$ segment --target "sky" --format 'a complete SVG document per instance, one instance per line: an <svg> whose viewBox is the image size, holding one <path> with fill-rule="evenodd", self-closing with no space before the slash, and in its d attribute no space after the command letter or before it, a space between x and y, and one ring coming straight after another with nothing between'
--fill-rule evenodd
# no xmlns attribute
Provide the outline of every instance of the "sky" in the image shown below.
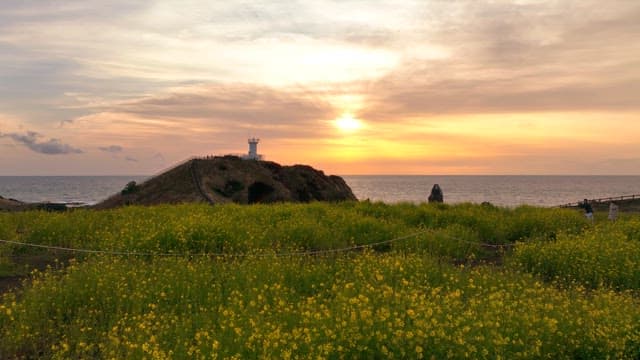
<svg viewBox="0 0 640 360"><path fill-rule="evenodd" d="M4 0L0 2L0 175L118 175L154 174L192 156L246 153L248 137L260 138L258 149L267 159L283 164L308 164L332 174L583 174L640 175L640 2L636 0L563 0L547 1L521 0L352 0L220 1L198 0Z"/></svg>

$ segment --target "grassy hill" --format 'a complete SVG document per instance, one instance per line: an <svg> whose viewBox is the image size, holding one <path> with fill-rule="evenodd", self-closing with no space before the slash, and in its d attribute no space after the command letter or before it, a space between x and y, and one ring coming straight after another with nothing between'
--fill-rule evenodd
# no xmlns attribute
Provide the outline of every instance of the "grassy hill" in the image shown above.
<svg viewBox="0 0 640 360"><path fill-rule="evenodd" d="M323 172L304 165L282 166L274 162L246 160L231 156L192 159L144 182L113 196L93 207L97 209L104 209L127 205L150 205L201 202L214 204L237 203L244 204L282 202L337 201L356 199L348 185L338 176L326 176Z"/></svg>

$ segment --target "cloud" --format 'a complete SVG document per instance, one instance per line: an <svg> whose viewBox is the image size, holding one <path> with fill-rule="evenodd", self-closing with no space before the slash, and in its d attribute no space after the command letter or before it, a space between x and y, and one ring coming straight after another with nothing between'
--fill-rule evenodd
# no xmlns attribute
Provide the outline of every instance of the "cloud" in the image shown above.
<svg viewBox="0 0 640 360"><path fill-rule="evenodd" d="M181 88L167 94L122 103L110 109L115 113L133 115L138 118L147 119L149 124L160 122L165 128L170 122L189 131L188 126L204 126L226 134L233 132L245 133L253 130L260 131L261 136L283 136L309 134L319 131L318 120L328 120L335 116L336 112L332 105L324 98L322 93L300 89L278 89L264 86L247 84L208 84Z"/></svg>
<svg viewBox="0 0 640 360"><path fill-rule="evenodd" d="M5 43L0 35L0 70L0 107L5 112L28 121L35 126L55 126L59 128L73 127L75 118L97 111L108 105L128 98L137 97L160 87L176 84L172 82L151 81L116 75L112 78L104 76L95 76L86 72L90 65L72 57L49 56L36 50L37 47L26 48Z"/></svg>
<svg viewBox="0 0 640 360"><path fill-rule="evenodd" d="M67 144L61 143L59 139L52 138L47 141L38 142L38 138L43 137L38 132L29 131L25 134L13 133L0 133L0 137L12 138L15 141L24 145L33 151L39 153L51 155L62 154L72 154L83 153L82 149L75 148Z"/></svg>
<svg viewBox="0 0 640 360"><path fill-rule="evenodd" d="M123 151L123 147L118 145L111 145L109 146L103 147L99 147L100 150L111 153L119 153Z"/></svg>
<svg viewBox="0 0 640 360"><path fill-rule="evenodd" d="M553 111L635 111L640 110L640 102L637 95L640 91L640 46L635 40L640 32L640 2L617 2L605 11L590 12L599 3L588 1L566 4L562 2L493 2L461 1L457 2L440 2L431 9L433 16L439 19L432 28L417 28L413 35L412 44L428 43L446 48L448 55L445 59L421 60L408 49L402 64L376 81L363 83L363 91L368 100L366 116L381 120L401 116L414 116L445 113L485 113ZM586 14L578 17L576 13Z"/></svg>
<svg viewBox="0 0 640 360"><path fill-rule="evenodd" d="M609 117L624 113L638 118L640 85L640 2L628 1L573 0L559 1L514 0L404 1L323 0L303 2L172 0L145 2L87 0L46 3L38 0L8 0L0 2L0 107L30 128L88 149L106 144L96 155L109 153L121 160L134 149L111 149L108 144L135 144L135 157L148 166L151 154L161 150L170 164L190 154L244 150L246 135L264 138L260 146L267 155L279 151L288 159L325 156L328 149L316 146L324 139L340 138L328 121L349 110L368 124L360 133L375 142L421 144L411 133L435 134L453 147L464 139L446 138L450 134L470 133L462 118L485 115L494 119L490 126L486 118L471 121L480 131L490 127L491 139L512 138L504 129L510 115L528 115L513 133L521 135L518 142L543 141L530 136L547 130L540 118L555 114L556 118L597 114L564 132L567 138L588 137L598 123L610 123ZM58 140L31 136L15 125L3 129L20 139L8 143L51 151L65 146ZM416 158L432 159L439 149L418 148ZM611 132L601 138L620 140L630 132L620 135ZM372 148L361 156L377 157L381 148ZM619 122L626 130L635 121L631 116Z"/></svg>
<svg viewBox="0 0 640 360"><path fill-rule="evenodd" d="M579 111L631 111L640 109L640 103L636 94L640 93L640 81L632 78L625 81L595 84L586 79L576 79L574 84L553 84L553 77L540 74L539 81L543 84L546 80L549 84L539 89L527 89L532 84L519 77L508 79L442 79L434 82L414 80L420 76L415 67L410 74L397 75L397 78L389 77L379 81L370 91L367 97L367 106L362 116L368 119L387 120L396 117L440 114L515 113L538 112Z"/></svg>
<svg viewBox="0 0 640 360"><path fill-rule="evenodd" d="M152 156L152 160L161 161L159 162L164 162L165 160L165 158L163 154L161 153L156 153Z"/></svg>
<svg viewBox="0 0 640 360"><path fill-rule="evenodd" d="M124 151L123 147L119 145L111 145L109 146L99 147L99 150L109 153L113 154L115 158L116 157ZM123 158L128 162L138 162L138 159L135 158L131 156L128 155Z"/></svg>
<svg viewBox="0 0 640 360"><path fill-rule="evenodd" d="M0 90L0 105L33 118L55 117L56 122L86 114L88 108L110 111L106 105L158 91L162 88L198 82L247 82L295 87L300 86L335 92L345 85L339 81L357 82L364 77L360 91L369 98L370 112L371 118L428 113L572 110L577 109L623 110L639 108L636 95L640 81L640 46L636 39L640 29L638 1L613 2L604 9L597 0L558 2L520 1L402 1L382 0L368 3L359 0L298 2L249 1L225 3L191 0L130 4L121 0L107 3L96 1L38 5L36 0L0 4L0 53L0 74L11 86ZM184 94L161 98L157 96L143 106L151 107L154 101L178 101L185 112ZM61 98L58 94L78 93L83 96Z"/></svg>

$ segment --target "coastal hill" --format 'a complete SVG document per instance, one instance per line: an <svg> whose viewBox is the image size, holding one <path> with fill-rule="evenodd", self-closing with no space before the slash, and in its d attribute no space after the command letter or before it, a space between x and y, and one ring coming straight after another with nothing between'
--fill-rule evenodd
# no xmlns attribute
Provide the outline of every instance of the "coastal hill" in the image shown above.
<svg viewBox="0 0 640 360"><path fill-rule="evenodd" d="M222 156L191 159L175 167L140 184L130 183L124 190L93 206L97 209L106 209L126 205L150 205L170 203L203 202L218 204L233 202L243 204L285 202L336 201L358 200L344 180L337 176L327 176L321 171L305 165L282 166L274 162L253 160L244 160L235 156Z"/></svg>

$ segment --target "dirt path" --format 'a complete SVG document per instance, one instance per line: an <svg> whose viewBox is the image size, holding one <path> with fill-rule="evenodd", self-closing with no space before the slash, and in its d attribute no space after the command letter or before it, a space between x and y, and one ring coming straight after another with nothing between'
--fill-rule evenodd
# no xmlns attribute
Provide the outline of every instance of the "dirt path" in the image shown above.
<svg viewBox="0 0 640 360"><path fill-rule="evenodd" d="M25 278L26 280L26 275L17 275L15 276L6 276L0 277L0 295L12 290L17 289L22 287L22 283Z"/></svg>
<svg viewBox="0 0 640 360"><path fill-rule="evenodd" d="M12 290L20 289L23 285L23 282L29 278L29 273L35 269L43 271L50 267L62 269L67 265L70 258L71 258L68 254L48 253L44 254L16 257L12 259L15 271L11 274L0 276L0 295Z"/></svg>

